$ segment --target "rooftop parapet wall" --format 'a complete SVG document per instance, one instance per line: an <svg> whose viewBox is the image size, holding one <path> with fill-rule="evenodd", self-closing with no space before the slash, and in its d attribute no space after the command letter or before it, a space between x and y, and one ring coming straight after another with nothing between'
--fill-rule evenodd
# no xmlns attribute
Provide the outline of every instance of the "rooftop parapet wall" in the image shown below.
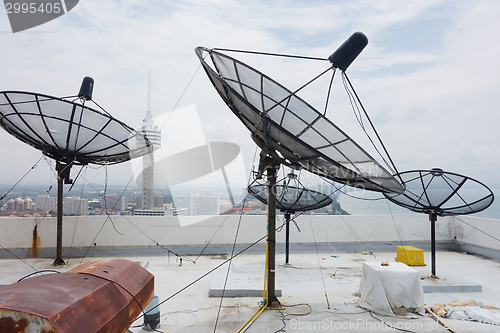
<svg viewBox="0 0 500 333"><path fill-rule="evenodd" d="M204 216L174 217L106 216L73 216L63 218L63 247L68 248L107 247L153 247L158 243L165 246L186 246L203 245L207 243L224 245L233 243L240 216ZM426 215L417 214L407 215L356 215L340 216L302 215L295 220L300 228L301 232L291 222L290 243L331 243L401 243L425 243L430 241L430 224ZM2 217L0 221L0 245L9 249L29 249L36 245L39 249L54 248L56 243L56 218L20 218ZM462 241L483 243L480 233L464 236L470 228L460 228L452 217L439 218L436 227L436 238L438 242L451 242L455 237ZM251 244L266 234L266 215L242 215L237 242L241 244ZM483 225L482 230L496 224L479 218L473 222ZM285 233L283 228L277 235L277 242L283 244L285 240ZM277 226L283 224L283 215L278 215ZM35 242L33 230L36 224L38 238Z"/></svg>
<svg viewBox="0 0 500 333"><path fill-rule="evenodd" d="M500 259L500 219L482 218L471 216L457 216L453 218L451 225L452 237L457 246L457 250L469 252L482 255L496 259Z"/></svg>

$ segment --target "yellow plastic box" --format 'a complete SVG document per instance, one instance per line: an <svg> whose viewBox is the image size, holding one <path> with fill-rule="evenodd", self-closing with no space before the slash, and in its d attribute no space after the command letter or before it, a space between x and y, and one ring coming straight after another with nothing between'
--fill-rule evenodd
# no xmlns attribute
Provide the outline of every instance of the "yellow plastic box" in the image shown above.
<svg viewBox="0 0 500 333"><path fill-rule="evenodd" d="M397 246L397 256L396 261L401 262L410 266L423 266L425 265L424 261L423 250L412 246Z"/></svg>

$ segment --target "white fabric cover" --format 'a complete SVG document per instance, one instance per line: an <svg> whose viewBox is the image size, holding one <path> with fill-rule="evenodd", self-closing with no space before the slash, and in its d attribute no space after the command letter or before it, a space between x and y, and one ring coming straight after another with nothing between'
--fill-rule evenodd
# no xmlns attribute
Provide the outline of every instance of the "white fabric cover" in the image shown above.
<svg viewBox="0 0 500 333"><path fill-rule="evenodd" d="M414 308L416 313L423 315L425 313L424 304L424 296L419 274L416 270L400 262L390 262L388 266L382 266L380 262L365 262L363 265L360 286L360 295L359 305L362 307L379 314L395 316L393 309L404 307L406 309L410 309Z"/></svg>

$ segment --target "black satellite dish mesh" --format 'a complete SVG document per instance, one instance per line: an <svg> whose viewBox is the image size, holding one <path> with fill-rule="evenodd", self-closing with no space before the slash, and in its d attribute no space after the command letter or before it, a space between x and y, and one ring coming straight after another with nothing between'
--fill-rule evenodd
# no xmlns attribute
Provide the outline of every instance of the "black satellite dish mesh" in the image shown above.
<svg viewBox="0 0 500 333"><path fill-rule="evenodd" d="M283 180L274 186L276 209L284 212L286 233L285 238L285 264L289 264L289 242L291 214L298 212L304 212L314 210L330 205L333 201L329 196L317 191L311 190L304 187L298 180L296 175L292 172ZM267 205L269 196L268 189L268 184L261 182L263 181L256 180L253 185L248 187L248 192L261 202Z"/></svg>
<svg viewBox="0 0 500 333"><path fill-rule="evenodd" d="M46 155L58 161L79 164L113 164L122 162L148 153L152 150L152 146L146 138L140 133L106 113L101 112L79 103L70 101L55 97L31 92L4 91L0 93L0 126L20 140L40 150Z"/></svg>
<svg viewBox="0 0 500 333"><path fill-rule="evenodd" d="M276 208L283 212L293 213L298 212L303 212L318 209L330 205L333 201L330 197L322 193L301 187L277 184L276 187ZM248 192L261 202L267 205L267 184L256 184L248 187Z"/></svg>
<svg viewBox="0 0 500 333"><path fill-rule="evenodd" d="M444 171L440 169L408 171L399 174L405 185L405 191L401 194L387 193L383 194L392 202L413 211L429 214L434 212L437 216L460 215L471 214L482 211L491 205L494 199L492 191L485 185L474 179L461 175Z"/></svg>
<svg viewBox="0 0 500 333"><path fill-rule="evenodd" d="M403 189L401 185L392 175L346 134L314 108L294 93L266 75L234 58L212 49L197 47L196 52L210 80L226 104L251 132L255 140L263 150L281 159L284 163L296 169L304 169L334 181L375 191L388 192L401 192Z"/></svg>

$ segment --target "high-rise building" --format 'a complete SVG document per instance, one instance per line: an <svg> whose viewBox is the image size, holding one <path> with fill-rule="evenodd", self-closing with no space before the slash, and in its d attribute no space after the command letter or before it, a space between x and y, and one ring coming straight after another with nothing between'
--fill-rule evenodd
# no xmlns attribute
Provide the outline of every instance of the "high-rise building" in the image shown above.
<svg viewBox="0 0 500 333"><path fill-rule="evenodd" d="M152 116L150 103L151 79L149 74L148 99L148 104L146 117L143 119L143 123L140 130L153 146L151 152L143 156L142 161L142 166L143 166L141 183L142 185L142 198L141 209L153 209L154 207L153 195L154 187L154 150L158 149L161 145L161 132L157 125L155 124Z"/></svg>
<svg viewBox="0 0 500 333"><path fill-rule="evenodd" d="M81 197L77 196L70 196L72 197L67 197L63 199L63 214L66 215L88 215L88 200L86 199L82 199Z"/></svg>
<svg viewBox="0 0 500 333"><path fill-rule="evenodd" d="M33 208L33 203L32 199L29 198L25 199L19 198L15 198L17 199L12 199L8 200L4 206L3 205L2 210L19 211L32 210Z"/></svg>
<svg viewBox="0 0 500 333"><path fill-rule="evenodd" d="M218 215L220 206L219 203L219 196L189 195L178 195L173 197L174 202L176 209L187 208L187 215L193 216L196 215Z"/></svg>
<svg viewBox="0 0 500 333"><path fill-rule="evenodd" d="M26 198L24 202L24 209L27 210L32 210L33 208L33 200L30 198Z"/></svg>
<svg viewBox="0 0 500 333"><path fill-rule="evenodd" d="M142 209L143 208L142 203L142 193L141 195L137 195L136 198L136 207L134 208L138 209Z"/></svg>
<svg viewBox="0 0 500 333"><path fill-rule="evenodd" d="M103 209L110 210L125 211L127 206L126 207L126 202L125 198L123 194L119 195L115 193L107 193L103 195L101 206Z"/></svg>
<svg viewBox="0 0 500 333"><path fill-rule="evenodd" d="M24 200L20 198L16 198L14 201L14 210L19 211L24 211Z"/></svg>
<svg viewBox="0 0 500 333"><path fill-rule="evenodd" d="M161 195L155 195L153 198L153 207L156 208L163 208L163 196Z"/></svg>
<svg viewBox="0 0 500 333"><path fill-rule="evenodd" d="M34 203L36 209L44 211L55 211L57 206L57 201L55 197L51 197L51 196L47 194L42 194L44 195L39 195L35 197Z"/></svg>

